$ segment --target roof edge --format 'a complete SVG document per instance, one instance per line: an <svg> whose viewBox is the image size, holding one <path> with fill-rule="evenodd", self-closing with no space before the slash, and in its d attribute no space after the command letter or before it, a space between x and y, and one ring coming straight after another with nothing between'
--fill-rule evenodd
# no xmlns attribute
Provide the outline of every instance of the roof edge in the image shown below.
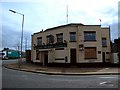
<svg viewBox="0 0 120 90"><path fill-rule="evenodd" d="M81 23L69 23L71 24L62 25L50 28L49 28L44 31L49 31L50 30L59 28L67 26L72 26L83 25L81 26L85 25Z"/></svg>

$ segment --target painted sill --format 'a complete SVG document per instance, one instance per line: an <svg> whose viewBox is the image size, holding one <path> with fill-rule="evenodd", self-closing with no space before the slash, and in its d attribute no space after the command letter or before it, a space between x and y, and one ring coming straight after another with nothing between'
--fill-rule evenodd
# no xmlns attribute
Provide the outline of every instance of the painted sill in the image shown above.
<svg viewBox="0 0 120 90"><path fill-rule="evenodd" d="M78 42L76 41L68 41L71 42Z"/></svg>
<svg viewBox="0 0 120 90"><path fill-rule="evenodd" d="M55 48L55 50L64 50L64 48Z"/></svg>
<svg viewBox="0 0 120 90"><path fill-rule="evenodd" d="M55 58L55 60L64 60L64 58Z"/></svg>

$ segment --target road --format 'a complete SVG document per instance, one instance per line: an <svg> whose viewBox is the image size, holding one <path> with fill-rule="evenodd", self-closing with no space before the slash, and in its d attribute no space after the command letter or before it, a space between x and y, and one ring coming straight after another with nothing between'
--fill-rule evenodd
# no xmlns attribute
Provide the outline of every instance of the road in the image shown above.
<svg viewBox="0 0 120 90"><path fill-rule="evenodd" d="M8 69L3 67L2 70L2 87L5 88L118 88L118 75L94 75L88 76L90 75L86 76L72 76L56 75L48 75L36 73L27 72L19 71ZM11 63L16 62L18 61L13 60L7 61L9 60L5 61L4 59L3 64Z"/></svg>

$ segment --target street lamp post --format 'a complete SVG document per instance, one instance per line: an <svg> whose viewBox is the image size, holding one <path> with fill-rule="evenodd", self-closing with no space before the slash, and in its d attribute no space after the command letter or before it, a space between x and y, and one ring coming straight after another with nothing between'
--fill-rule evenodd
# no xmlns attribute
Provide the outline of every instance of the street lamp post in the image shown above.
<svg viewBox="0 0 120 90"><path fill-rule="evenodd" d="M22 60L22 49L23 37L23 33L24 21L24 14L17 12L13 10L9 9L9 11L10 11L17 14L22 15L22 26L21 39L21 54L20 52L21 56L21 60L19 62L19 67L20 69L20 64Z"/></svg>

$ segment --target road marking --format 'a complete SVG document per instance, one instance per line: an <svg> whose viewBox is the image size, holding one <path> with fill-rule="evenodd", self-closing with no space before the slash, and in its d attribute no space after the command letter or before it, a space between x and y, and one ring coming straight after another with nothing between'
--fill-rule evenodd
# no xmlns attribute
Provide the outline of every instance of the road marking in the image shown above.
<svg viewBox="0 0 120 90"><path fill-rule="evenodd" d="M98 84L100 85L105 85L114 86L112 82L110 81L106 81L108 82L102 82Z"/></svg>
<svg viewBox="0 0 120 90"><path fill-rule="evenodd" d="M117 77L98 77L101 78L119 78Z"/></svg>
<svg viewBox="0 0 120 90"><path fill-rule="evenodd" d="M101 82L100 85L107 83L105 82Z"/></svg>

